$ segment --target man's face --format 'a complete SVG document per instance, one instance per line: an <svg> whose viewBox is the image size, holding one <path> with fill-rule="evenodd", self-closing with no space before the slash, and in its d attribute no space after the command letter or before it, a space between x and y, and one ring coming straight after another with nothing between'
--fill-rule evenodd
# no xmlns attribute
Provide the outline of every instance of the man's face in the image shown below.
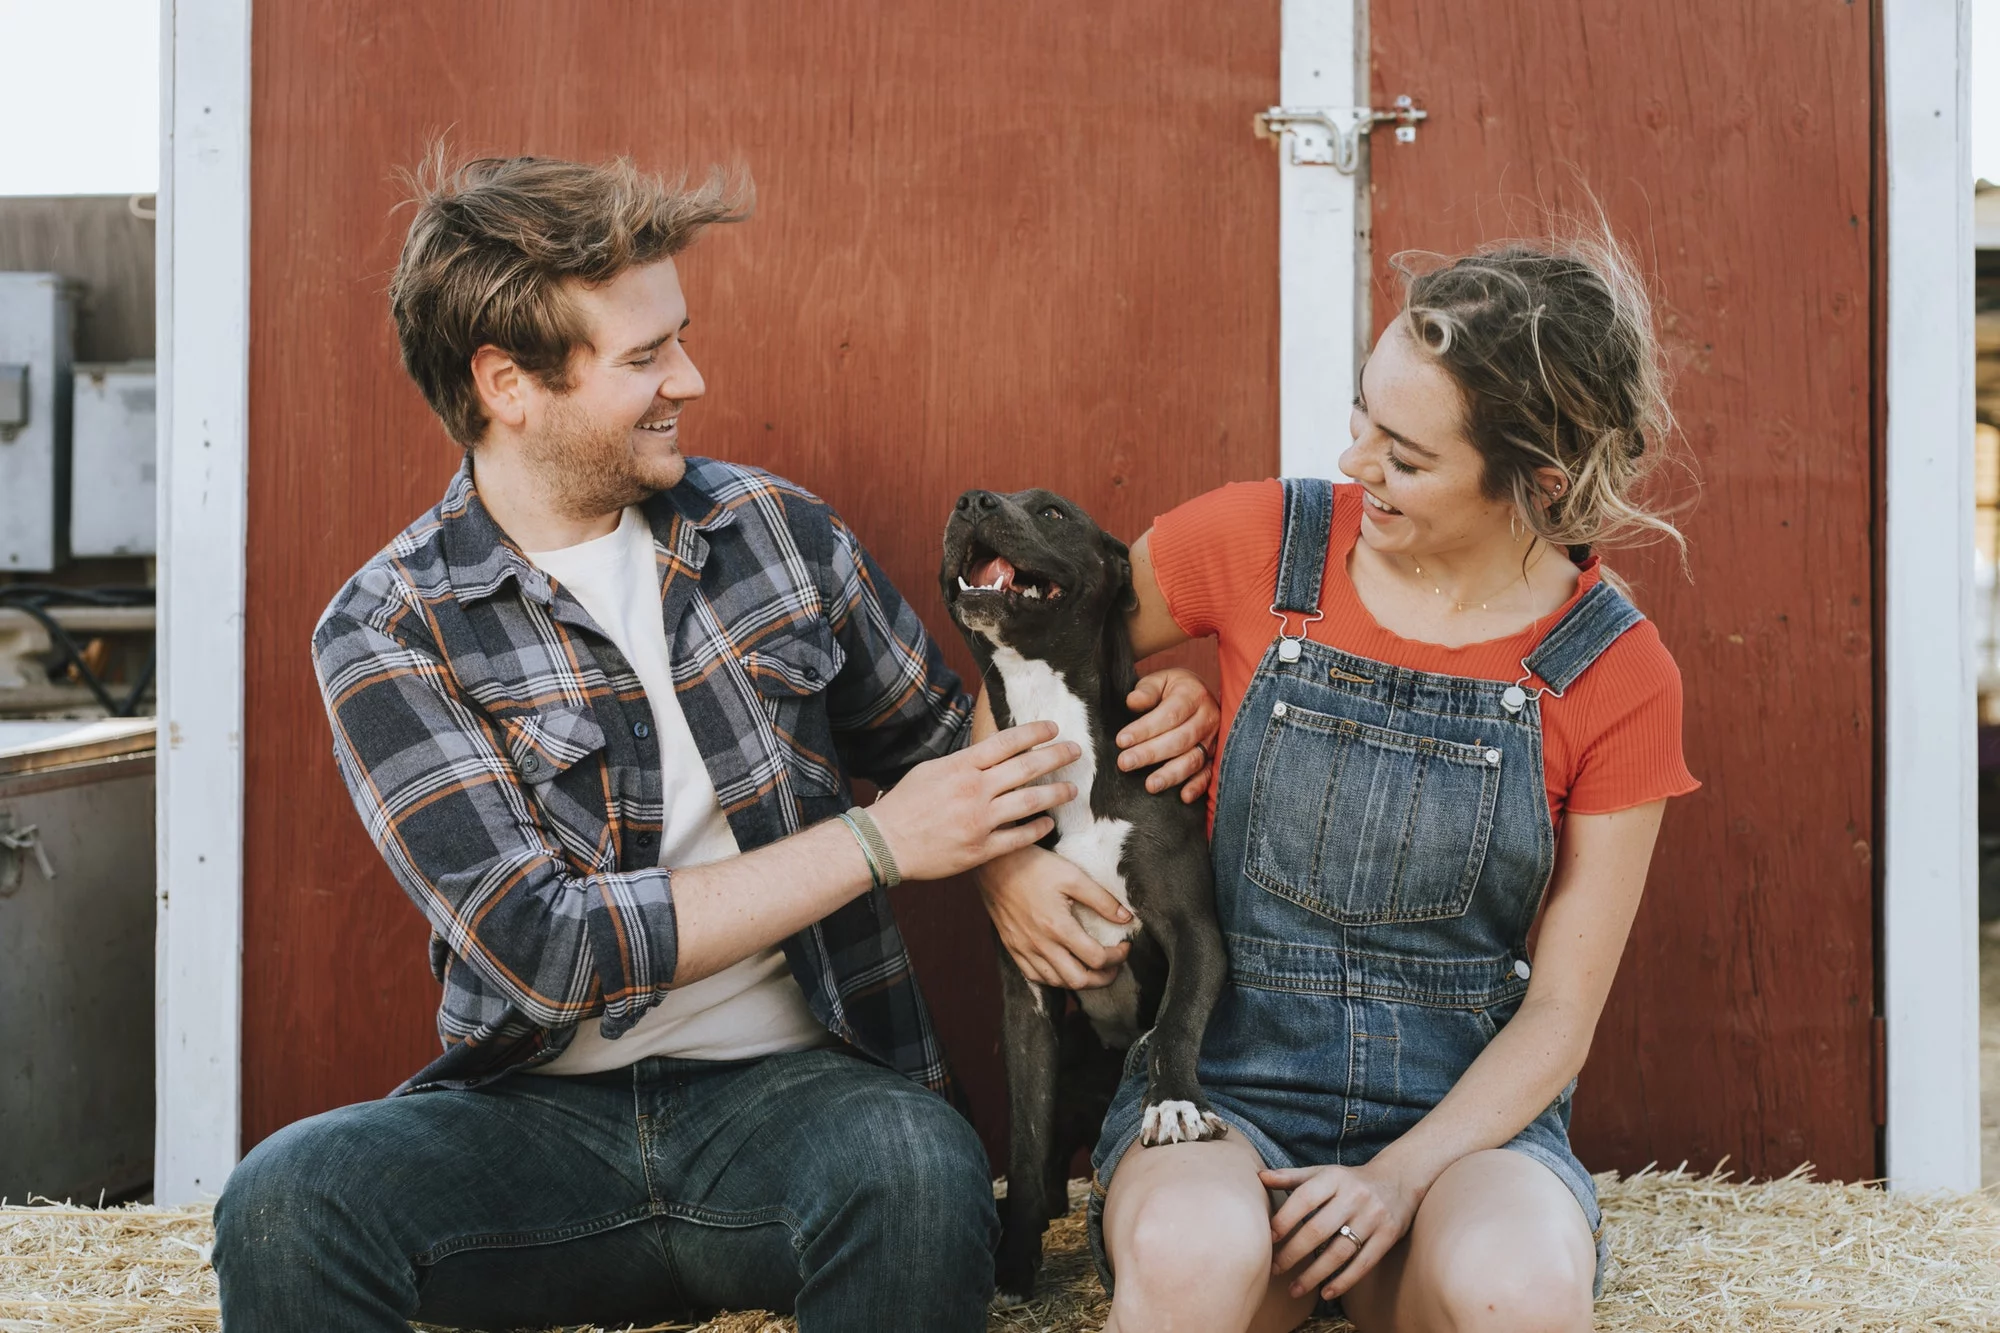
<svg viewBox="0 0 2000 1333"><path fill-rule="evenodd" d="M686 469L680 446L680 415L685 405L705 392L702 377L686 353L681 337L688 323L686 303L671 259L629 269L600 287L571 286L569 294L584 317L590 341L571 356L571 388L559 393L532 386L524 448L552 503L576 518L607 514L679 483Z"/></svg>

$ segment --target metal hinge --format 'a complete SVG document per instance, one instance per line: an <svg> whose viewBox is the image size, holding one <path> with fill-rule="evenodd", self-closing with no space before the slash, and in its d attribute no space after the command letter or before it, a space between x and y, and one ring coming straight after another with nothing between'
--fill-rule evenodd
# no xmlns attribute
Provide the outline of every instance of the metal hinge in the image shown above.
<svg viewBox="0 0 2000 1333"><path fill-rule="evenodd" d="M45 881L54 881L56 873L40 840L36 825L28 825L15 829L0 829L0 897L9 896L20 888L23 865L31 853Z"/></svg>
<svg viewBox="0 0 2000 1333"><path fill-rule="evenodd" d="M1271 107L1255 116L1256 134L1275 143L1288 138L1291 145L1291 162L1295 165L1330 165L1343 174L1353 174L1358 164L1360 140L1379 124L1394 124L1397 143L1414 142L1418 122L1427 118L1427 111L1416 108L1410 95L1397 96L1391 110L1364 107L1332 108Z"/></svg>

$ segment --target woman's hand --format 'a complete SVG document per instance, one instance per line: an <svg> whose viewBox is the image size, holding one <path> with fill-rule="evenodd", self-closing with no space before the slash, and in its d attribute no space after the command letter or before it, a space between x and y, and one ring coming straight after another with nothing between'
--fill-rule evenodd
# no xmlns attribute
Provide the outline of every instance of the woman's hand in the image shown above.
<svg viewBox="0 0 2000 1333"><path fill-rule="evenodd" d="M1075 990L1103 987L1113 981L1129 950L1129 945L1102 946L1081 927L1070 904L1078 903L1117 923L1130 922L1130 914L1109 891L1065 858L1032 845L989 862L974 873L977 884L1001 942L1025 976L1044 985Z"/></svg>
<svg viewBox="0 0 2000 1333"><path fill-rule="evenodd" d="M1127 772L1158 764L1159 768L1145 779L1148 792L1161 792L1179 783L1181 800L1190 804L1202 798L1211 782L1212 745L1220 723L1220 707L1198 675L1175 666L1141 676L1126 703L1139 716L1118 734L1119 768Z"/></svg>
<svg viewBox="0 0 2000 1333"><path fill-rule="evenodd" d="M1056 739L1057 728L1050 722L1034 722L997 733L954 754L918 764L868 809L886 840L904 879L941 880L1032 844L1050 831L1054 823L1046 812L1075 798L1073 783L1041 781L1081 755L1077 743Z"/></svg>
<svg viewBox="0 0 2000 1333"><path fill-rule="evenodd" d="M1354 1286L1408 1230L1420 1201L1415 1190L1394 1173L1373 1163L1359 1168L1327 1166L1260 1171L1260 1179L1266 1189L1291 1193L1271 1221L1274 1250L1273 1276L1298 1270L1288 1291L1296 1299L1317 1285L1322 1299L1336 1299ZM1362 1239L1359 1247L1339 1230L1345 1225Z"/></svg>

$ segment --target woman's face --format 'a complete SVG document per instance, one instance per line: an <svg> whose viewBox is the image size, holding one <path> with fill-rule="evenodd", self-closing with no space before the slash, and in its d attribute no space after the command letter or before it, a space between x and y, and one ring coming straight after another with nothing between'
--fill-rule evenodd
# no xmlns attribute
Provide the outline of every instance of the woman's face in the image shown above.
<svg viewBox="0 0 2000 1333"><path fill-rule="evenodd" d="M1483 490L1484 459L1465 436L1463 397L1447 373L1411 339L1400 319L1384 332L1364 367L1350 422L1353 444L1340 456L1339 467L1365 489L1361 540L1380 553L1417 557L1479 545L1495 538L1509 526L1511 501L1491 499Z"/></svg>

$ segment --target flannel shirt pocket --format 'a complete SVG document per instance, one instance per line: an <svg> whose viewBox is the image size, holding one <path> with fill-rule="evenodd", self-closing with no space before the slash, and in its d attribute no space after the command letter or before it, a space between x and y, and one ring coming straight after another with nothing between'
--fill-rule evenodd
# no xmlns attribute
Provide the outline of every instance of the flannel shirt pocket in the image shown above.
<svg viewBox="0 0 2000 1333"><path fill-rule="evenodd" d="M536 787L552 781L604 748L605 735L592 710L587 706L552 706L500 719L509 756L522 780Z"/></svg>
<svg viewBox="0 0 2000 1333"><path fill-rule="evenodd" d="M761 700L796 784L803 790L823 794L840 791L841 781L824 694L844 665L844 654L824 621L810 620L788 627L784 632L764 639L742 657L743 666Z"/></svg>

